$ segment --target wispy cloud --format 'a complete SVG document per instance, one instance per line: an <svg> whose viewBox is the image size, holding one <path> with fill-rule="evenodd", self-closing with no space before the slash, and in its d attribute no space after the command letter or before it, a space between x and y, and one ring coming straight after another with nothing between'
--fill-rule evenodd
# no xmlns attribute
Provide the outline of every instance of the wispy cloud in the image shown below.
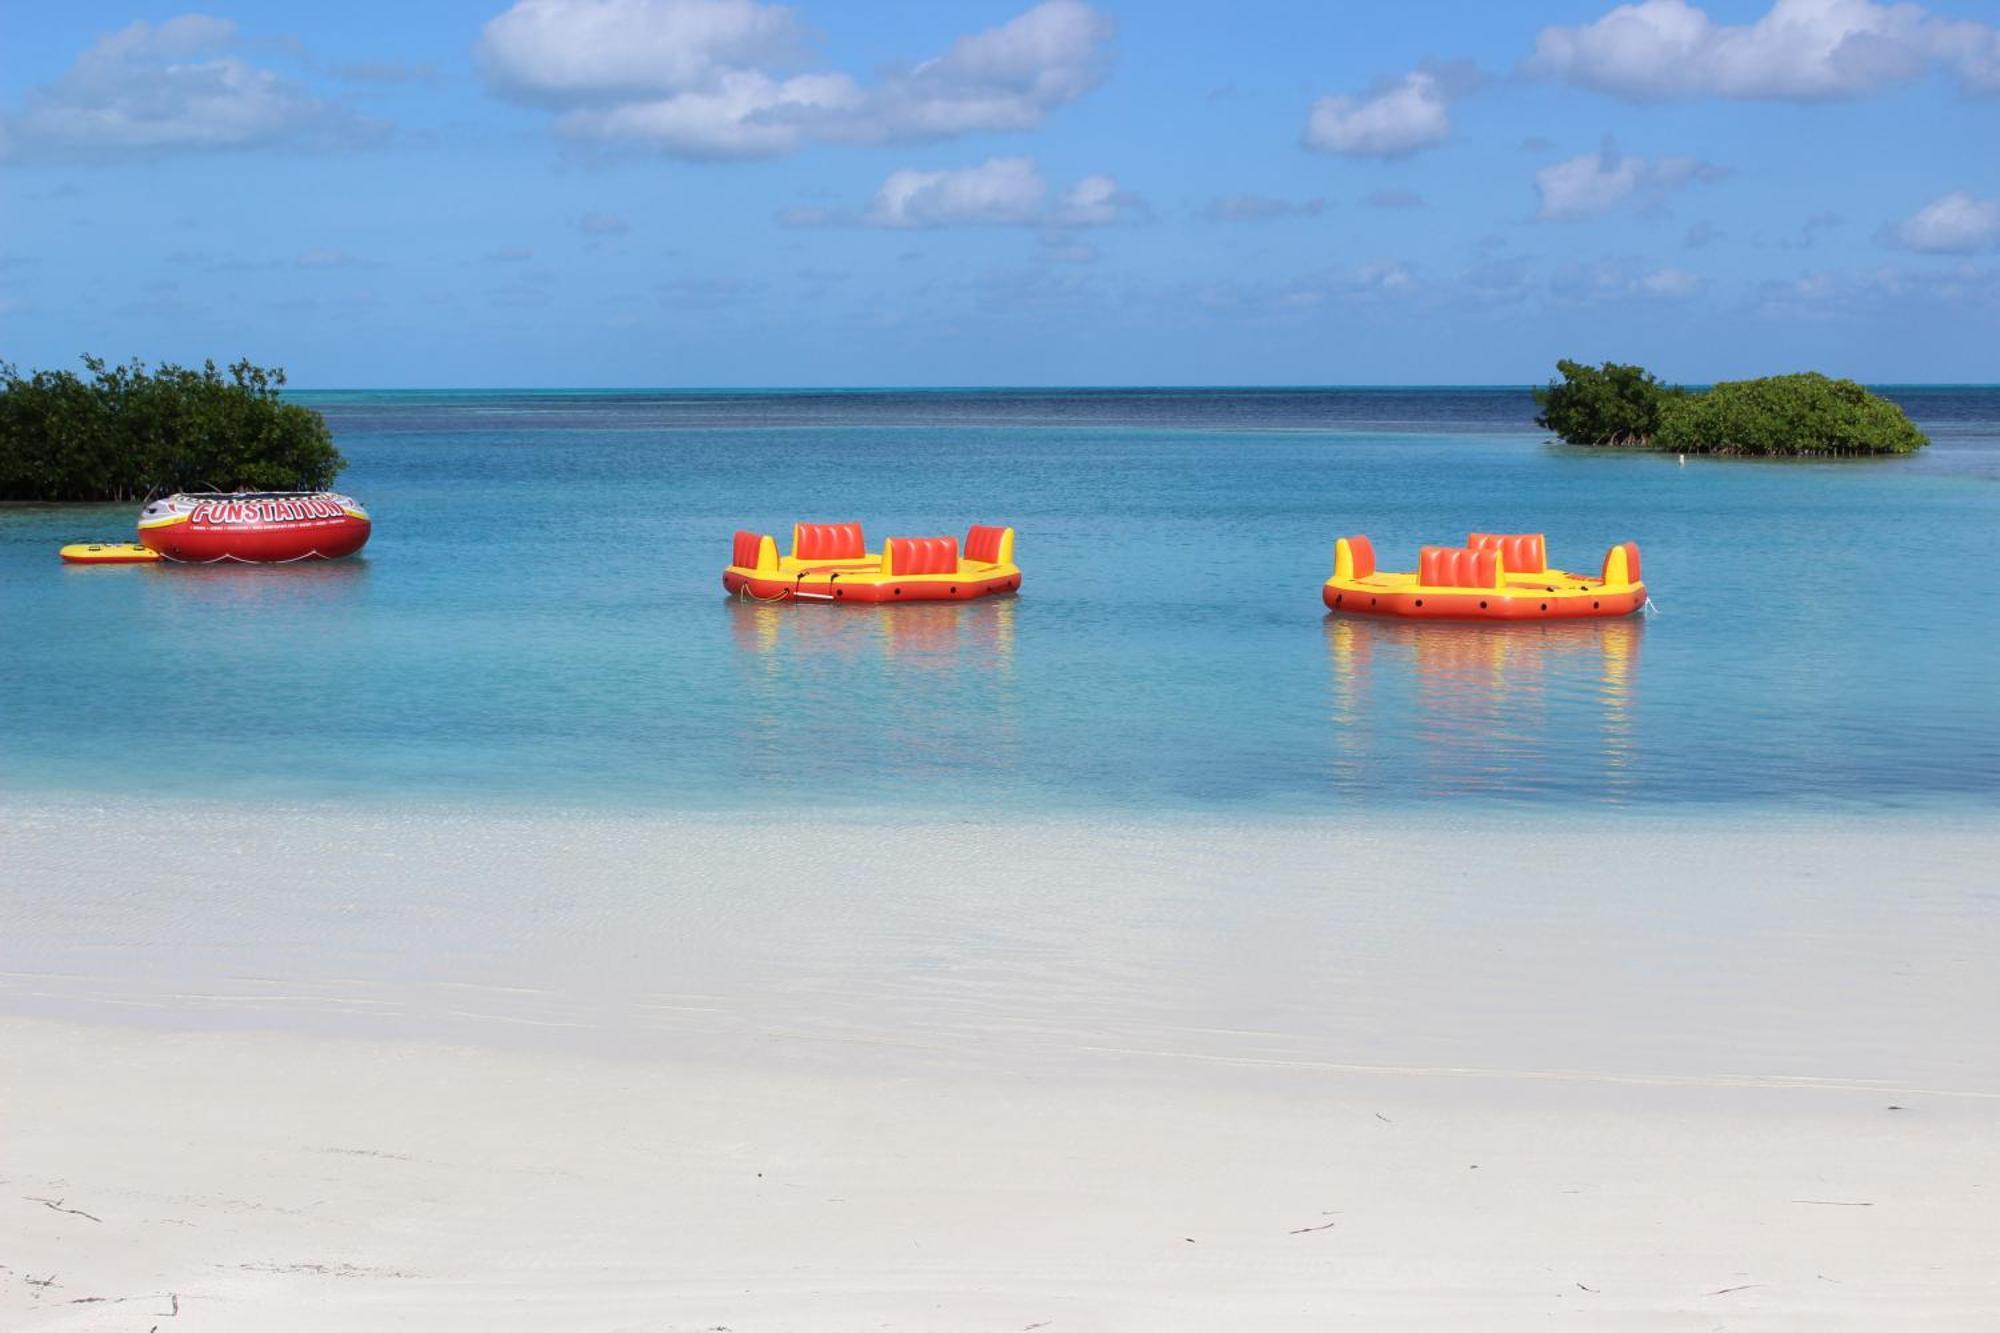
<svg viewBox="0 0 2000 1333"><path fill-rule="evenodd" d="M1363 94L1321 97L1311 105L1302 139L1307 148L1333 154L1391 159L1404 157L1445 142L1451 133L1450 104L1479 83L1479 75L1473 65L1463 63L1430 65L1379 83Z"/></svg>
<svg viewBox="0 0 2000 1333"><path fill-rule="evenodd" d="M1435 78L1422 72L1405 75L1389 86L1360 97L1340 95L1320 98L1311 106L1303 139L1307 147L1324 152L1354 156L1401 157L1444 142L1450 135L1449 106Z"/></svg>
<svg viewBox="0 0 2000 1333"><path fill-rule="evenodd" d="M899 170L886 179L862 218L869 225L884 227L917 227L1031 224L1043 215L1047 186L1029 157L993 158L978 166L954 170L927 171Z"/></svg>
<svg viewBox="0 0 2000 1333"><path fill-rule="evenodd" d="M1717 24L1704 10L1681 0L1643 0L1614 8L1591 24L1544 28L1523 69L1634 101L1657 101L1708 96L1748 99L1821 101L1864 97L1915 79L1934 67L1954 71L1967 91L2000 92L2000 30L1982 21L1944 19L1910 3L1881 4L1868 0L1779 0L1755 22L1742 25Z"/></svg>
<svg viewBox="0 0 2000 1333"><path fill-rule="evenodd" d="M1905 248L1915 251L1939 254L1968 254L2000 247L2000 198L1980 199L1964 190L1949 192L1928 203L1893 228L1891 238Z"/></svg>
<svg viewBox="0 0 2000 1333"><path fill-rule="evenodd" d="M243 59L238 25L225 19L191 13L158 23L136 22L99 38L58 78L28 90L20 108L0 117L0 159L79 162L282 146L313 149L346 147L381 137L388 127L317 95L298 82Z"/></svg>
<svg viewBox="0 0 2000 1333"><path fill-rule="evenodd" d="M1671 156L1653 160L1619 153L1608 141L1598 152L1585 154L1539 169L1533 181L1539 200L1537 218L1544 220L1576 220L1600 217L1629 205L1643 210L1660 208L1666 196L1689 185L1713 183L1726 177L1728 170L1691 156Z"/></svg>
<svg viewBox="0 0 2000 1333"><path fill-rule="evenodd" d="M814 207L792 207L777 214L779 223L788 227L861 226L902 229L1029 226L1064 229L1108 226L1144 214L1145 202L1124 191L1110 175L1092 174L1053 194L1032 158L1021 156L994 157L976 166L938 170L899 169L884 181L869 204L860 212Z"/></svg>
<svg viewBox="0 0 2000 1333"><path fill-rule="evenodd" d="M892 68L870 85L844 72L791 73L808 62L813 38L791 9L747 0L520 0L485 26L474 54L488 86L503 97L552 110L555 133L576 142L643 148L686 158L774 157L817 143L886 143L946 139L973 133L1029 130L1097 85L1108 61L1112 23L1081 0L1046 0L1000 26L960 38L940 56Z"/></svg>

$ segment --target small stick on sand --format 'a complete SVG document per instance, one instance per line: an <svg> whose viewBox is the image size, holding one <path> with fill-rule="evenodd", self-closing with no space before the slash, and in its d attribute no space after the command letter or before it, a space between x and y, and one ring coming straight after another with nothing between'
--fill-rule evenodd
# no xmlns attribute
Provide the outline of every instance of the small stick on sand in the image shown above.
<svg viewBox="0 0 2000 1333"><path fill-rule="evenodd" d="M94 1222L101 1222L101 1218L85 1211L64 1206L66 1200L54 1200L33 1196L26 1196L28 1201L41 1203L55 1211L86 1218Z"/></svg>

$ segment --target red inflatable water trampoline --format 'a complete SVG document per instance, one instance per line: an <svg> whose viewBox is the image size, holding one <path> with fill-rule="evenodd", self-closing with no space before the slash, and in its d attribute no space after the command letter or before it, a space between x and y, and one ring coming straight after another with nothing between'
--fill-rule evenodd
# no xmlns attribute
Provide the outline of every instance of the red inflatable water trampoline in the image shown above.
<svg viewBox="0 0 2000 1333"><path fill-rule="evenodd" d="M328 492L243 492L235 493L178 493L146 505L138 521L139 542L168 560L189 563L285 563L315 559L336 559L354 554L369 540L372 524L367 512L352 497Z"/></svg>

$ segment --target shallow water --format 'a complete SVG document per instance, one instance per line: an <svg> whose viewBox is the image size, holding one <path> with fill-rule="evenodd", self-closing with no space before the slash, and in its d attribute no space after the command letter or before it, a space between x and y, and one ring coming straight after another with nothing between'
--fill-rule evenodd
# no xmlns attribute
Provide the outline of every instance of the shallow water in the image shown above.
<svg viewBox="0 0 2000 1333"><path fill-rule="evenodd" d="M132 508L0 507L0 788L496 802L697 810L918 809L1288 813L1421 802L1864 809L1987 804L2000 792L2000 597L1986 578L2000 506L2000 389L1895 391L1936 444L1914 460L1816 464L1690 459L1555 448L1534 431L1525 391L1440 389L949 393L346 393L302 396L326 413L352 465L340 484L371 507L378 527L364 559L321 567L67 569L53 555L61 541L128 535ZM1389 568L1471 529L1545 530L1555 564L1593 570L1612 541L1638 540L1658 616L1580 626L1467 627L1328 618L1318 599L1336 535L1367 532ZM718 587L733 528L860 517L872 535L960 532L972 520L1015 524L1026 584L1018 599L889 609L732 603Z"/></svg>
<svg viewBox="0 0 2000 1333"><path fill-rule="evenodd" d="M1695 816L1581 809L1525 820L1506 812L1338 824L1322 819L1041 819L983 822L817 818L808 811L726 817L469 809L47 798L6 803L0 823L0 1013L179 1027L265 1028L903 1075L946 1068L1042 1077L1242 1079L1347 1066L1695 1080L1874 1082L2000 1098L2000 1045L1993 1038L2000 917L1989 873L1997 843L1986 815Z"/></svg>

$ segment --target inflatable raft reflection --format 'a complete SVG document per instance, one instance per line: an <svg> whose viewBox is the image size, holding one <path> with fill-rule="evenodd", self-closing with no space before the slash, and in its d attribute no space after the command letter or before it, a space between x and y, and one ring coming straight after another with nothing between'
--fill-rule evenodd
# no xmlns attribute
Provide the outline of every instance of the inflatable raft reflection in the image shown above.
<svg viewBox="0 0 2000 1333"><path fill-rule="evenodd" d="M1638 754L1636 707L1637 673L1645 620L1638 618L1537 624L1435 623L1329 616L1324 624L1330 654L1333 766L1337 783L1360 791L1381 789L1381 766L1411 764L1410 781L1427 793L1520 796L1575 786L1580 770L1594 772L1599 790L1612 801L1631 783Z"/></svg>
<svg viewBox="0 0 2000 1333"><path fill-rule="evenodd" d="M830 799L839 799L844 779L857 765L904 780L959 779L967 770L1004 770L1019 761L1021 748L1015 665L1015 624L1019 603L1010 598L912 603L889 615L849 615L810 605L732 600L723 603L738 656L737 715L740 735L759 775L797 785L802 769L824 765Z"/></svg>
<svg viewBox="0 0 2000 1333"><path fill-rule="evenodd" d="M762 658L765 666L780 665L776 655L785 651L807 659L857 659L870 656L917 669L950 669L961 665L1006 675L1012 674L1017 603L1012 601L916 603L895 617L849 617L825 615L784 603L740 601L726 602L731 619L731 632L737 648Z"/></svg>
<svg viewBox="0 0 2000 1333"><path fill-rule="evenodd" d="M287 565L235 563L172 566L170 575L158 566L132 568L166 576L149 578L146 586L145 610L170 616L263 615L312 614L335 610L360 600L365 595L371 568L365 557L333 561L323 560Z"/></svg>

